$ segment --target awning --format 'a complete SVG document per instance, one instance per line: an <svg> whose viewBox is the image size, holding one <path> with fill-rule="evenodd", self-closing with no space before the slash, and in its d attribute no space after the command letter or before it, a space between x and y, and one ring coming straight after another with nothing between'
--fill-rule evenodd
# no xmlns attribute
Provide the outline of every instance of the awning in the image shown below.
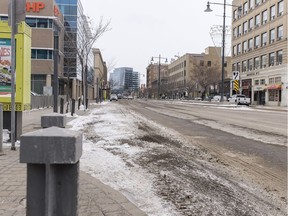
<svg viewBox="0 0 288 216"><path fill-rule="evenodd" d="M270 85L266 87L266 89L271 90L275 90L279 89L279 91L282 87L282 85L280 84L273 84L275 85Z"/></svg>

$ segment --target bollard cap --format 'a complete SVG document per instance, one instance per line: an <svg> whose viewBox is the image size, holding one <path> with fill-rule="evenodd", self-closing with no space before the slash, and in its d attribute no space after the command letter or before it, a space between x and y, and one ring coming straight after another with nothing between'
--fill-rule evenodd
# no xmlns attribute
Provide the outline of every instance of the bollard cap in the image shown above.
<svg viewBox="0 0 288 216"><path fill-rule="evenodd" d="M56 127L49 127L51 128L42 129L22 135L20 138L20 163L37 164L74 164L78 162L82 154L82 133L74 131L67 129Z"/></svg>

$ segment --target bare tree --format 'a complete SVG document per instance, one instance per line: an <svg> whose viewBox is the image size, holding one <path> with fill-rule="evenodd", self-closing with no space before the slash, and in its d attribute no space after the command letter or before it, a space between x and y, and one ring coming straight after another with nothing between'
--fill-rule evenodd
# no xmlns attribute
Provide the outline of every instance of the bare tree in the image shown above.
<svg viewBox="0 0 288 216"><path fill-rule="evenodd" d="M188 95L188 98L191 99L191 96L194 97L193 93L194 93L196 88L196 84L195 80L191 80L193 79L189 80L190 81L186 82L185 89Z"/></svg>
<svg viewBox="0 0 288 216"><path fill-rule="evenodd" d="M84 102L87 96L87 90L85 86L87 87L87 81L88 65L89 55L91 52L93 46L98 39L106 32L110 30L110 20L106 22L104 22L103 17L101 17L99 22L95 27L89 28L89 23L86 16L84 16L80 18L82 18L84 22L83 23L85 34L86 35L81 38L77 38L78 40L73 39L69 33L64 36L68 36L68 37L75 47L77 47L76 51L79 62L81 66L81 70L82 86L81 85L82 93L82 104L85 105L85 103ZM86 109L87 107L87 103L85 107Z"/></svg>
<svg viewBox="0 0 288 216"><path fill-rule="evenodd" d="M112 91L115 87L116 86L118 85L118 82L114 80L114 79L110 77L109 82L110 89L111 93Z"/></svg>
<svg viewBox="0 0 288 216"><path fill-rule="evenodd" d="M193 63L193 68L192 75L193 73L193 78L198 85L202 88L202 99L204 99L206 93L209 86L215 83L218 83L220 79L220 74L219 65L215 64L210 66L202 64L199 64L199 62L195 61Z"/></svg>

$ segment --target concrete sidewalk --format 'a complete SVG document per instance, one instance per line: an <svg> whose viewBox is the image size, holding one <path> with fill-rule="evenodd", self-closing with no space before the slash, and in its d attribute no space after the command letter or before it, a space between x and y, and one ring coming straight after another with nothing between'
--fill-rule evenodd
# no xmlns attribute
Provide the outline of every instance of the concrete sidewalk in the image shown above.
<svg viewBox="0 0 288 216"><path fill-rule="evenodd" d="M81 171L80 173L78 210L79 216L144 216L146 214L138 208L119 192L102 183L97 179ZM4 148L4 155L0 155L0 216L21 216L26 215L26 164L19 164L19 150L17 147L17 151L11 151L9 147ZM42 110L25 112L23 116L23 129L24 133L40 128L40 121L41 115L54 112L51 109L46 109ZM89 113L89 111L77 111L77 115L85 115Z"/></svg>

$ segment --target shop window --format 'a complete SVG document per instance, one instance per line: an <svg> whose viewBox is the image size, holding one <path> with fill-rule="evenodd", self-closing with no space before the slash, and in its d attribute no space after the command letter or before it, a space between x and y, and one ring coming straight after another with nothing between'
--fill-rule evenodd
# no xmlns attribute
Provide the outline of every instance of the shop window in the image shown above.
<svg viewBox="0 0 288 216"><path fill-rule="evenodd" d="M268 93L269 91L268 95L269 93L269 101L279 101L279 90L269 90Z"/></svg>

